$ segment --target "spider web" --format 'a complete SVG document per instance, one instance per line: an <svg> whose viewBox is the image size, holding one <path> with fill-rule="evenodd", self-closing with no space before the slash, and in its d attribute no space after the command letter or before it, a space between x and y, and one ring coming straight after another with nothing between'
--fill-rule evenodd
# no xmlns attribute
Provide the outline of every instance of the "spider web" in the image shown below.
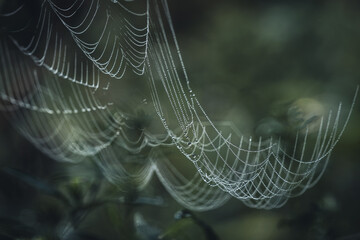
<svg viewBox="0 0 360 240"><path fill-rule="evenodd" d="M332 151L345 129L355 102L357 90L348 114L342 114L342 105L320 118L317 132L311 134L308 128L296 134L291 147L281 139L255 139L245 136L230 122L213 122L206 113L191 87L174 30L166 0L128 1L73 0L69 1L45 0L32 2L24 1L8 1L4 3L0 21L3 30L0 36L0 84L1 108L20 132L44 153L59 161L76 162L93 160L98 164L109 181L115 184L123 184L130 178L135 179L141 188L145 187L154 172L168 191L181 205L194 210L209 210L223 205L232 195L250 207L270 209L284 205L288 198L300 195L319 180L325 169ZM120 93L130 91L131 87L143 89L146 99L150 99L159 120L155 124L147 122L147 114L135 114L127 104L133 101L129 96ZM147 84L149 89L139 87Z"/></svg>

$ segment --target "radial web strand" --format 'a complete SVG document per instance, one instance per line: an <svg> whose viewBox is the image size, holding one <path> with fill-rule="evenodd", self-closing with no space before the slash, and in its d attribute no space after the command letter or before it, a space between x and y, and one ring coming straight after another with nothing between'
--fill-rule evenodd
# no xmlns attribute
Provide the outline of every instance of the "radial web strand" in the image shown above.
<svg viewBox="0 0 360 240"><path fill-rule="evenodd" d="M342 104L320 117L316 130L305 127L289 140L277 138L254 138L245 136L230 122L213 122L199 101L191 87L177 40L166 0L128 1L73 0L69 1L54 0L5 2L0 17L1 28L0 43L0 108L20 132L39 149L56 160L70 162L95 161L110 182L120 185L125 184L130 177L143 189L154 173L174 199L187 208L202 211L220 207L231 197L237 198L249 207L270 209L283 206L288 198L300 195L309 188L316 184L324 172L332 151L342 135L349 120L358 90L348 111L344 114ZM152 107L160 123L151 129L152 123L146 114L136 114L125 106L136 100L127 100L127 94L119 101L120 93L130 92L130 86L149 86L146 94L152 101L146 108Z"/></svg>

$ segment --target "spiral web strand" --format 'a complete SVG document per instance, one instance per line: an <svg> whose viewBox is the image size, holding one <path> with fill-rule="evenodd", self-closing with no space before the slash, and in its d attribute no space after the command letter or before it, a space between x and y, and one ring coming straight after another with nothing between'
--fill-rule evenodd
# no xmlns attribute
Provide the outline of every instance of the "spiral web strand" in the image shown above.
<svg viewBox="0 0 360 240"><path fill-rule="evenodd" d="M0 36L0 106L21 133L43 152L56 160L74 162L93 160L97 163L109 180L115 184L125 183L129 177L137 180L140 187L145 187L154 172L168 191L181 205L194 210L208 210L221 206L231 197L235 197L250 207L270 209L284 205L289 197L298 196L317 183L324 171L332 151L345 129L355 102L357 90L349 112L343 115L341 105L321 118L318 129L315 134L306 129L296 134L291 148L280 139L256 139L242 135L233 124L226 122L218 123L211 121L191 88L190 83L176 38L166 0L128 1L73 0L69 1L44 0L34 3L24 1L18 4L6 4L0 18L4 29ZM117 81L123 81L135 75L146 77L153 106L165 130L155 133L144 128L139 129L131 123L135 118L132 114L118 108L117 102L103 96L113 89ZM177 159L190 163L193 170L191 174L181 169L174 159L163 153L169 149L178 151ZM136 162L137 167L128 167ZM29 11L36 7L36 12Z"/></svg>

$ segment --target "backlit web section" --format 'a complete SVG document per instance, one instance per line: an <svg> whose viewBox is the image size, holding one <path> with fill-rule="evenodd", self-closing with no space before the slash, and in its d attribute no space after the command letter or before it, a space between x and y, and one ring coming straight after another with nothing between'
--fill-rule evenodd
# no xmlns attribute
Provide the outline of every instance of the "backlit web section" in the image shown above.
<svg viewBox="0 0 360 240"><path fill-rule="evenodd" d="M240 133L232 123L223 122L219 123L213 122L208 116L190 86L189 80L177 41L166 0L154 2L154 12L150 12L150 29L147 73L149 77L152 96L157 113L168 133L179 150L196 168L201 179L209 185L218 188L236 198L240 199L248 206L252 207L269 209L282 206L289 197L300 195L317 182L323 173L326 166L332 150L342 134L349 119L350 113L342 115L342 104L320 117L316 131L306 128L294 135L292 139L284 142L280 139L265 139L259 138L255 140ZM193 189L202 188L195 178L189 181L170 173L170 168L161 163L157 163L157 173L169 192L185 202L198 204L197 200L200 196L191 199ZM222 201L221 197L212 196L207 198L210 206ZM185 194L191 192L190 196Z"/></svg>
<svg viewBox="0 0 360 240"><path fill-rule="evenodd" d="M323 173L332 150L342 134L348 121L354 101L348 114L343 115L341 105L321 117L316 131L304 129L288 140L245 137L231 122L213 122L206 113L191 87L176 38L166 0L130 1L81 0L63 1L41 1L7 1L2 6L0 45L0 85L1 107L17 129L37 147L56 160L74 162L93 160L98 164L107 178L115 184L121 184L132 178L138 181L140 187L144 187L154 172L172 196L185 207L197 210L207 210L221 206L232 196L252 207L269 209L282 206L289 197L299 195L317 182ZM143 114L134 113L132 103L138 108L139 103L128 94L135 88L149 98ZM148 114L152 108L157 119L148 120Z"/></svg>
<svg viewBox="0 0 360 240"><path fill-rule="evenodd" d="M116 95L125 89L116 89L122 81L126 86L125 76L138 76L143 74L146 55L148 23L147 4L135 4L142 9L139 13L133 12L130 7L135 3L114 4L109 2L91 1L7 1L2 7L1 21L2 31L0 41L0 82L1 108L20 132L43 152L58 161L79 162L86 160L94 160L100 166L111 181L118 183L130 177L134 177L144 186L154 170L151 162L147 161L130 171L124 165L136 154L146 154L150 149L169 142L166 134L151 134L133 122L140 122L142 116L134 111L128 111L132 106L125 107L123 99Z"/></svg>

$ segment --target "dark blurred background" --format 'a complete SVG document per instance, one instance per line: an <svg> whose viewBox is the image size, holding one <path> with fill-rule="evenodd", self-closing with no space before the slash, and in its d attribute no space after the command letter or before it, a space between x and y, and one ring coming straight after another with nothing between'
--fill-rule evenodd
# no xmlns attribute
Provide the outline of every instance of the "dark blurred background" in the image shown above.
<svg viewBox="0 0 360 240"><path fill-rule="evenodd" d="M65 228L66 221L74 221L81 231L68 239L153 239L160 234L165 239L213 239L209 233L213 231L221 239L360 239L359 225L360 221L360 162L359 158L360 130L360 102L358 98L351 118L343 137L334 150L328 167L319 183L299 197L291 199L281 209L265 210L250 209L234 198L221 208L203 213L194 213L186 218L176 221L173 214L182 209L161 186L155 177L144 192L121 191L105 182L93 181L85 183L75 175L81 171L89 171L96 176L95 166L73 166L53 161L37 150L12 128L3 113L0 120L0 235L5 239L11 239L20 232L19 239L51 239L51 232ZM253 134L263 119L278 119L285 115L288 105L300 98L310 98L328 105L334 105L340 101L344 103L344 114L350 106L360 78L360 1L271 1L267 0L229 1L171 0L169 4L183 57L193 88L213 120L231 120L245 133ZM135 195L144 200L139 204L134 204L130 201L123 203L100 204L96 206L86 206L89 190L101 196L123 196L127 199Z"/></svg>

